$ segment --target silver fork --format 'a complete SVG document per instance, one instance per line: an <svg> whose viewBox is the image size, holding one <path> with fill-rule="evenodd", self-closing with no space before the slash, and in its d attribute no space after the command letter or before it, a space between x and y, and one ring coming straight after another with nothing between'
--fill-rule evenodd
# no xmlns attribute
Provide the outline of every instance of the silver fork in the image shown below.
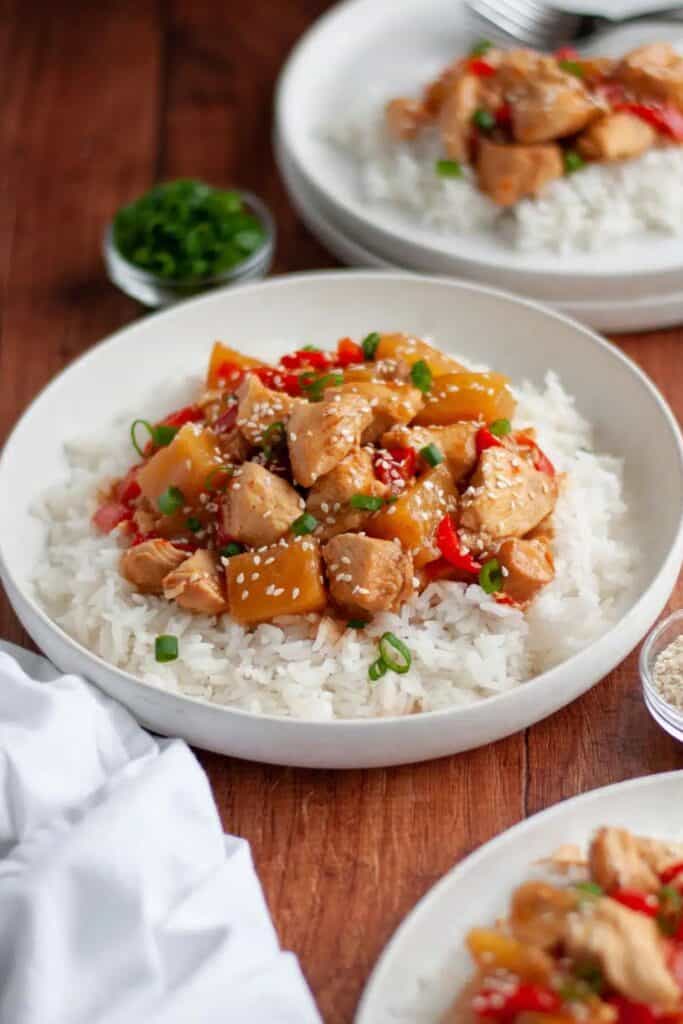
<svg viewBox="0 0 683 1024"><path fill-rule="evenodd" d="M683 17L683 7L679 6L664 8L622 18L609 18L605 16L571 13L534 0L464 0L470 16L470 25L477 33L508 44L513 41L538 50L551 51L563 45L586 42L601 32L641 21L669 19L677 20Z"/></svg>

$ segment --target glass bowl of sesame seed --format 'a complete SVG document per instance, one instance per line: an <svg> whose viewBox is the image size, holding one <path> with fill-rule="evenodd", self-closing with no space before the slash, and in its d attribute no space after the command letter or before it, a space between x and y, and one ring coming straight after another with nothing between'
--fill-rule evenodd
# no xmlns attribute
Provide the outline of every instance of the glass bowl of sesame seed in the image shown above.
<svg viewBox="0 0 683 1024"><path fill-rule="evenodd" d="M652 716L663 729L678 740L683 741L683 608L664 618L649 634L641 650L639 663L645 703Z"/></svg>

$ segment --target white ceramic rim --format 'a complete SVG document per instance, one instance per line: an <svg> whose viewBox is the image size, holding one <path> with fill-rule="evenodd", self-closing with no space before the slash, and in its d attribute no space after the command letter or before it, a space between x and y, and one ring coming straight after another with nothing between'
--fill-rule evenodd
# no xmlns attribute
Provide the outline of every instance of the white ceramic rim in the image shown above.
<svg viewBox="0 0 683 1024"><path fill-rule="evenodd" d="M357 9L367 7L377 21L378 0L340 0L314 22L295 44L282 68L276 85L274 109L276 130L299 176L305 180L321 202L339 214L357 234L364 245L368 245L370 232L378 241L378 255L407 246L421 258L432 261L436 258L441 261L441 266L430 268L440 274L449 273L446 262L457 261L463 266L453 270L453 274L471 273L481 280L487 280L487 274L506 272L507 280L500 287L528 291L540 274L540 270L527 267L512 271L508 265L515 253L502 251L498 261L457 253L450 253L414 236L408 222L404 228L397 228L383 221L380 210L362 203L360 198L331 191L315 162L303 163L298 154L289 144L289 109L296 104L297 79L308 62L308 54L317 47L319 40L339 22L337 31L341 39L346 35L342 22ZM610 286L617 294L619 286L633 285L633 273L611 270L603 254L597 253L595 263L589 268L563 268L563 260L550 254L553 269L546 274L546 281L553 281L553 287L588 286L598 278L604 288ZM649 281L649 294L660 294L656 282L677 277L683 272L683 260L679 262L668 261L661 267L651 268L646 263L637 270L637 279ZM392 0L379 0L388 9L396 8ZM543 301L562 301L560 297L544 296ZM592 301L577 296L566 301ZM662 284L661 293L667 295L667 286Z"/></svg>
<svg viewBox="0 0 683 1024"><path fill-rule="evenodd" d="M275 723L284 730L294 731L315 724L320 733L376 729L385 724L403 732L421 723L423 728L433 721L457 717L459 713L471 710L471 706L428 711L416 716L390 716L364 719L344 718L312 723L308 720L268 714L258 714L195 697L162 691L165 699L175 703L180 708L199 704L212 709L218 715L240 718L255 723ZM595 642L558 665L523 684L524 692L530 696L543 687L552 688L556 675L579 662L597 661L615 635L629 637L631 623L637 622L646 595L664 581L675 578L683 561L683 518L682 514L674 541L656 576L645 591L638 596L626 614ZM681 466L683 468L683 438L672 412L655 386L637 365L593 331L563 314L527 299L522 299L501 290L444 277L432 277L426 280L448 286L467 289L528 307L590 336L594 344L607 350L613 358L623 363L649 393L667 422L675 439ZM28 613L39 621L42 630L56 635L64 646L91 661L128 684L132 683L146 691L158 694L160 689L109 663L76 641L57 625L37 602L12 576L4 560L0 539L0 574L14 608L25 626ZM53 378L30 403L11 431L0 454L0 480L6 455L16 432L38 401L56 387L72 366L95 361L103 347L116 345L121 337L138 329L135 321L97 343ZM416 275L370 271L319 271L274 277L270 281L231 286L230 292L269 288L287 287L291 281L306 282L322 277L348 279L352 277L373 278L378 281L406 278L414 282ZM482 699L475 707L483 709L512 704L521 690L517 687L507 692ZM183 307L220 301L220 290L183 302ZM151 314L158 320L174 316L178 307ZM632 650L642 637L642 633L627 649ZM591 675L590 665L585 664L585 675Z"/></svg>
<svg viewBox="0 0 683 1024"><path fill-rule="evenodd" d="M371 1018L372 1002L375 998L374 990L379 988L387 972L391 971L391 960L395 949L405 934L421 919L430 914L432 906L439 902L444 891L454 885L470 869L476 866L480 860L496 852L504 858L506 846L514 843L526 829L571 812L578 805L584 805L625 791L643 789L677 778L683 780L683 770L643 776L591 790L555 804L526 818L482 845L459 862L428 890L401 922L388 941L371 973L361 996L354 1019L354 1024L378 1024L377 1018Z"/></svg>

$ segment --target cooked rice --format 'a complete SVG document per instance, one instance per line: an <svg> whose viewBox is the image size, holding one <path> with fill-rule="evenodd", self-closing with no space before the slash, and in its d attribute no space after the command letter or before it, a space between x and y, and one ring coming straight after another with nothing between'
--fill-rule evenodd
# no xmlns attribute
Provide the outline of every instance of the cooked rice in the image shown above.
<svg viewBox="0 0 683 1024"><path fill-rule="evenodd" d="M555 513L556 580L545 588L526 614L497 603L478 586L446 581L433 584L396 614L379 614L365 631L341 630L328 616L292 617L247 630L224 615L218 620L188 613L162 598L139 595L118 573L120 550L115 534L104 537L93 529L90 519L103 478L121 475L129 466L131 453L125 418L103 434L67 445L70 480L46 494L37 512L47 524L47 546L36 572L35 587L39 601L66 632L107 661L159 687L252 711L314 719L379 716L466 705L513 688L590 644L617 620L632 588L635 548L629 538L627 509L622 494L622 461L593 452L589 425L580 415L552 372L541 390L527 384L515 390L519 402L515 424L537 426L540 444L567 477ZM408 643L413 655L411 671L400 676L390 672L377 683L368 681L367 667L376 656L376 639L388 629ZM154 659L154 640L159 633L179 636L180 659L160 665Z"/></svg>
<svg viewBox="0 0 683 1024"><path fill-rule="evenodd" d="M387 135L382 110L373 114L359 113L340 121L326 137L352 159L357 169L358 190L366 202L396 204L419 223L450 234L471 234L484 231L492 232L516 250L598 250L646 232L667 236L683 235L683 146L651 150L638 159L607 165L594 164L550 184L540 198L523 200L509 211L503 211L478 189L472 169L464 166L462 178L441 178L435 171L435 161L443 155L438 133L427 130L414 142L396 143Z"/></svg>

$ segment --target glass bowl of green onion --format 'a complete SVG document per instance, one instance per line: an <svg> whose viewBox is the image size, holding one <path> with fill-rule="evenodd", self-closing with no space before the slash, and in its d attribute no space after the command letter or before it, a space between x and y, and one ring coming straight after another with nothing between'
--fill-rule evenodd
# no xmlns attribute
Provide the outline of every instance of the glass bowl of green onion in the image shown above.
<svg viewBox="0 0 683 1024"><path fill-rule="evenodd" d="M124 292L149 307L162 307L212 289L264 277L270 268L275 248L275 225L269 210L257 196L242 190L222 190L193 179L181 179L157 185L134 202L121 207L105 232L103 251L109 279Z"/></svg>

